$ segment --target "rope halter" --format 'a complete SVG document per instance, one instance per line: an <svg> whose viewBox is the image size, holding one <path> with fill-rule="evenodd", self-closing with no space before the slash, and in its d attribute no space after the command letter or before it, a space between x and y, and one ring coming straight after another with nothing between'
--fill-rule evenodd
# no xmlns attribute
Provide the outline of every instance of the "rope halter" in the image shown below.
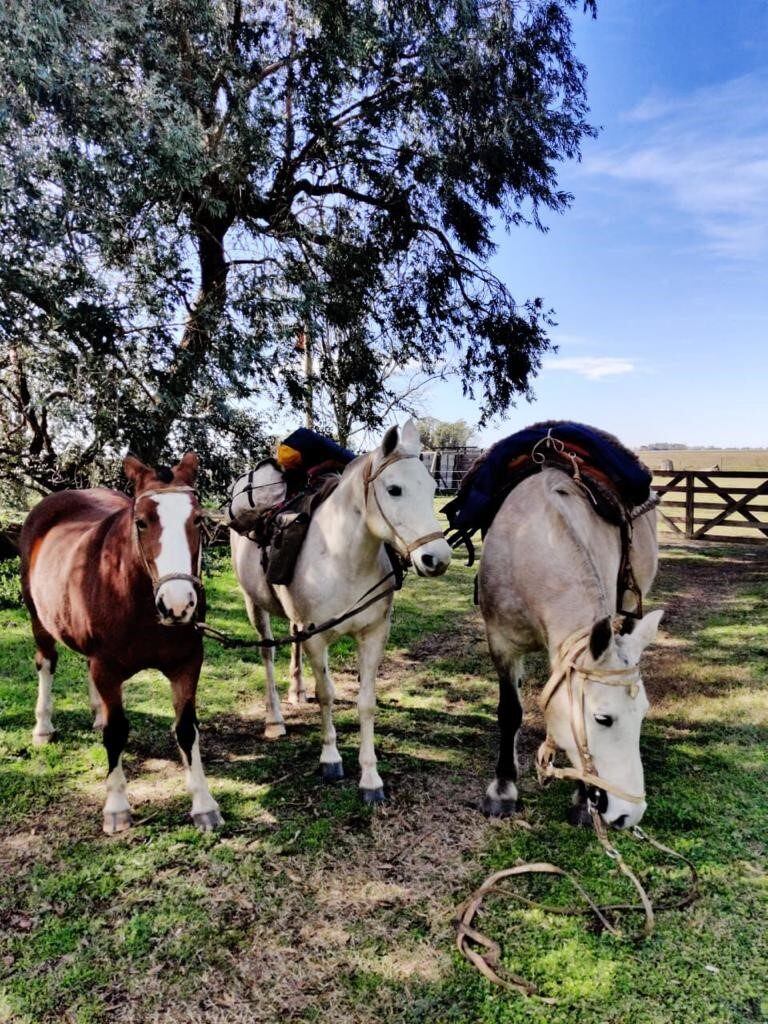
<svg viewBox="0 0 768 1024"><path fill-rule="evenodd" d="M623 800L633 803L643 803L646 794L637 795L628 793L598 775L587 739L585 713L585 684L592 681L605 685L625 687L633 700L638 695L641 681L639 666L602 669L595 667L582 667L589 646L592 628L571 635L561 646L556 664L540 696L541 709L545 712L552 698L561 685L566 685L569 701L571 729L581 764L581 770L572 767L558 768L553 763L558 746L549 732L537 751L536 760L537 775L541 783L554 779L574 780L604 790ZM613 628L615 632L618 622L614 621Z"/></svg>
<svg viewBox="0 0 768 1024"><path fill-rule="evenodd" d="M396 462L407 459L419 459L418 455L395 452L384 458L375 471L373 469L373 452L367 457L363 471L364 497L366 509L369 503L369 494L372 494L380 515L392 532L395 543L401 556L408 560L412 552L423 545L437 539L444 539L444 531L435 531L408 543L399 533L382 508L374 483L385 469Z"/></svg>
<svg viewBox="0 0 768 1024"><path fill-rule="evenodd" d="M198 546L197 574L185 573L169 573L159 577L155 566L147 557L142 544L139 526L134 520L134 528L133 535L139 558L152 584L154 598L156 601L159 590L164 584L173 580L179 580L190 582L198 591L202 591L203 585L201 576L202 564L202 542ZM170 493L187 493L197 495L195 488L187 485L174 485L166 487L149 489L134 495L134 509L137 502L145 497L154 498Z"/></svg>

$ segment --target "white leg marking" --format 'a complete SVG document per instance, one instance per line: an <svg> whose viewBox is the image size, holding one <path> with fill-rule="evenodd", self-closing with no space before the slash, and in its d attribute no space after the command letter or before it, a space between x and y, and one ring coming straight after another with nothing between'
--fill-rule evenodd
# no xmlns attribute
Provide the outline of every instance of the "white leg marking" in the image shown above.
<svg viewBox="0 0 768 1024"><path fill-rule="evenodd" d="M333 722L333 703L335 696L335 689L327 667L327 648L320 651L314 650L308 651L315 680L318 699L321 711L322 733L322 740L323 744L320 760L320 764L338 764L342 760L336 745L336 732Z"/></svg>
<svg viewBox="0 0 768 1024"><path fill-rule="evenodd" d="M51 739L55 731L51 719L53 707L52 694L53 675L51 671L51 662L47 659L43 659L38 674L38 694L35 712L36 722L32 735L34 745L44 745Z"/></svg>
<svg viewBox="0 0 768 1024"><path fill-rule="evenodd" d="M276 685L274 669L274 648L262 648L262 657L266 680L265 704L266 710L264 738L273 739L285 735L286 731L280 705L280 700ZM252 621L263 639L273 639L269 614L262 610L254 608Z"/></svg>
<svg viewBox="0 0 768 1024"><path fill-rule="evenodd" d="M195 737L191 752L191 765L187 760L186 755L182 752L182 759L184 763L187 787L192 796L192 804L191 813L193 817L203 814L213 814L214 817L218 816L218 824L222 821L218 805L211 795L204 772L200 755L198 731L195 727Z"/></svg>
<svg viewBox="0 0 768 1024"><path fill-rule="evenodd" d="M360 736L359 762L361 769L360 788L366 790L376 790L383 789L383 782L377 770L377 760L374 743L374 727L376 704L375 681L389 630L388 621L375 631L359 638L358 657L359 684L358 705Z"/></svg>
<svg viewBox="0 0 768 1024"><path fill-rule="evenodd" d="M516 786L513 782L507 781L500 785L498 779L494 778L488 786L485 794L491 799L495 799L507 801L516 801L518 797L518 791Z"/></svg>
<svg viewBox="0 0 768 1024"><path fill-rule="evenodd" d="M88 682L90 707L94 715L93 730L103 730L106 723L106 719L103 702L93 681L89 676Z"/></svg>
<svg viewBox="0 0 768 1024"><path fill-rule="evenodd" d="M122 753L115 768L109 773L106 784L107 798L103 810L103 829L106 834L111 835L130 829L132 822L131 809L126 794L126 781L122 766Z"/></svg>
<svg viewBox="0 0 768 1024"><path fill-rule="evenodd" d="M104 808L104 814L130 811L130 805L127 799L126 790L127 783L122 766L122 753L116 766L108 775L106 784L107 798Z"/></svg>

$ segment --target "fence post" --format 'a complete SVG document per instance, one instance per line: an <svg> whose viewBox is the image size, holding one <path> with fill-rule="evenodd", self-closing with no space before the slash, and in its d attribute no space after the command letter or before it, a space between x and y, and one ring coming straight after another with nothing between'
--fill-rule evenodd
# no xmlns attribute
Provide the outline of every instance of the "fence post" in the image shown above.
<svg viewBox="0 0 768 1024"><path fill-rule="evenodd" d="M694 535L694 473L689 470L686 474L685 520L685 534L687 539L693 539Z"/></svg>

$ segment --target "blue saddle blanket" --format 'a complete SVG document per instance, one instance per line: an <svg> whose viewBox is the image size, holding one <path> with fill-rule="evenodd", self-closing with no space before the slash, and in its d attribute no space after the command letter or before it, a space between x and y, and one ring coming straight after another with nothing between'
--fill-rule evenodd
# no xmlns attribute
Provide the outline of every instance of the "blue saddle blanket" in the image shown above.
<svg viewBox="0 0 768 1024"><path fill-rule="evenodd" d="M577 467L581 478L595 498L598 512L614 522L622 520L626 511L649 500L652 475L646 466L614 437L593 427L568 421L548 421L530 426L496 443L475 461L465 477L456 496L444 509L451 527L463 538L468 538L479 529L485 533L507 495L521 480L545 466L554 466L574 475Z"/></svg>

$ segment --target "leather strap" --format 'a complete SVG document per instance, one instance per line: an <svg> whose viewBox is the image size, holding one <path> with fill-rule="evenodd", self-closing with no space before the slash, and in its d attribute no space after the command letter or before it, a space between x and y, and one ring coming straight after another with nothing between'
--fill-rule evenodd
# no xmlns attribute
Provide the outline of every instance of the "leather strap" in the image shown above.
<svg viewBox="0 0 768 1024"><path fill-rule="evenodd" d="M368 455L363 472L364 498L367 507L370 493L372 493L379 513L392 532L395 543L401 553L405 558L409 558L413 551L431 541L444 538L444 531L435 531L408 543L398 532L394 525L384 511L379 500L374 483L385 469L396 462L407 459L419 459L418 455L395 452L384 458L375 471L373 471L373 455Z"/></svg>
<svg viewBox="0 0 768 1024"><path fill-rule="evenodd" d="M591 633L590 629L572 634L562 643L556 664L539 698L541 707L544 712L558 688L565 683L568 691L571 730L581 763L581 769L555 767L553 763L558 746L549 734L539 748L536 757L537 774L541 783L553 779L568 779L582 782L588 786L595 786L631 803L643 803L646 794L631 794L598 775L587 740L584 705L586 682L593 681L606 685L626 687L633 699L639 691L640 675L638 666L601 669L596 667L582 668L580 662L585 657ZM617 617L612 624L615 632L620 621Z"/></svg>
<svg viewBox="0 0 768 1024"><path fill-rule="evenodd" d="M160 588L166 583L172 580L184 580L189 582L200 591L204 589L201 576L202 564L202 536L198 548L198 557L197 574L183 573L170 573L159 577L155 567L148 560L142 544L138 525L134 522L133 536L139 559L150 580L153 590L153 596L156 598ZM153 498L169 493L182 493L197 494L196 488L186 485L172 485L167 487L149 489L141 492L134 497L134 506L141 499L146 497Z"/></svg>

